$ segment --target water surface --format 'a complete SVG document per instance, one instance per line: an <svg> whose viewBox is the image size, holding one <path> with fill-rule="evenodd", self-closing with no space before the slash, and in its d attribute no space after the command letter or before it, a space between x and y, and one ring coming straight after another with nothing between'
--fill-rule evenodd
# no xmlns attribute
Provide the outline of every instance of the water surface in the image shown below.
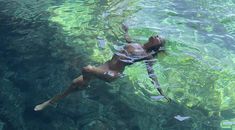
<svg viewBox="0 0 235 130"><path fill-rule="evenodd" d="M45 1L35 0L10 0L6 1L0 0L0 31L0 55L0 70L1 81L0 104L5 107L0 108L0 120L4 125L4 129L57 129L62 130L89 129L122 129L145 130L149 129L180 130L211 130L222 129L220 125L221 121L235 118L234 110L235 104L235 79L235 22L235 1L231 0L196 0L134 0L130 1L126 0L109 1L105 0L62 0L58 1L52 0ZM146 42L149 36L159 34L167 39L167 54L160 54L154 67L160 83L166 94L173 99L173 104L162 101L157 102L150 99L150 95L158 95L149 79L143 63L138 63L127 68L124 73L124 77L110 84L98 80L91 83L91 88L73 95L61 102L56 109L52 108L43 112L37 113L31 111L34 105L62 91L70 82L74 78L80 74L80 68L88 64L98 65L103 63L112 56L116 47L125 44L121 27L123 23L129 26L130 36L137 42L142 44ZM192 117L181 122L173 118L177 115ZM106 41L103 49L99 48L99 39Z"/></svg>

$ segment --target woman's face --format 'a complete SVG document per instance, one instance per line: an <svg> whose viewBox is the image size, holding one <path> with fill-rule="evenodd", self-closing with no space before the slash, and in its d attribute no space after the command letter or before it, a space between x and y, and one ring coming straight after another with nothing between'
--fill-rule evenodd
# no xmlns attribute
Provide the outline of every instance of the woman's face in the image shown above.
<svg viewBox="0 0 235 130"><path fill-rule="evenodd" d="M151 36L149 39L149 43L150 43L155 46L160 46L164 44L164 39L160 37L158 35L156 36Z"/></svg>
<svg viewBox="0 0 235 130"><path fill-rule="evenodd" d="M159 48L164 46L165 42L165 40L157 35L158 36L151 36L149 39L149 43L148 41L147 46L148 50L151 50L158 51Z"/></svg>

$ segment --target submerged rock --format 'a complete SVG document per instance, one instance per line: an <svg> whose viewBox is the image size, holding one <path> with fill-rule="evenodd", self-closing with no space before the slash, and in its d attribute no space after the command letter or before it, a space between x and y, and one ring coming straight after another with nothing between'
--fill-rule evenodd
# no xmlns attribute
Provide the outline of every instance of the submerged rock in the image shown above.
<svg viewBox="0 0 235 130"><path fill-rule="evenodd" d="M95 121L92 121L83 127L83 130L109 130L108 124L102 123L104 122L97 120L93 120Z"/></svg>
<svg viewBox="0 0 235 130"><path fill-rule="evenodd" d="M0 130L4 130L5 123L3 123L0 119Z"/></svg>

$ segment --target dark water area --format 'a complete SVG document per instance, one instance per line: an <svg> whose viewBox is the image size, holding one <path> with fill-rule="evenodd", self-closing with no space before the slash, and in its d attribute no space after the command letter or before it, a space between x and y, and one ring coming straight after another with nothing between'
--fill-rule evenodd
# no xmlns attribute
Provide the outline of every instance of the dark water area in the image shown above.
<svg viewBox="0 0 235 130"><path fill-rule="evenodd" d="M235 114L234 110L235 104L235 79L235 43L235 22L235 1L229 0L225 2L221 0L212 1L170 0L165 1L153 0L135 0L131 1L121 0L116 1L98 0L85 1L65 0L56 1L52 0L45 1L35 0L10 0L6 1L0 0L0 130L122 130L227 130L234 129ZM127 68L124 72L125 76L111 83L98 80L92 81L87 89L72 94L58 104L38 113L33 110L34 106L62 91L70 84L72 80L81 74L81 68L89 64L98 65L103 63L113 55L115 46L124 45L123 32L121 28L122 22L129 26L131 36L136 42L144 43L150 35L158 34L167 38L167 54L158 56L154 68L164 92L173 100L169 103L165 101L154 101L148 96L158 94L149 79L143 63L138 63ZM174 119L176 115L189 116L187 120L181 121ZM106 42L103 49L99 48L98 37ZM230 125L224 125L223 122L230 122Z"/></svg>

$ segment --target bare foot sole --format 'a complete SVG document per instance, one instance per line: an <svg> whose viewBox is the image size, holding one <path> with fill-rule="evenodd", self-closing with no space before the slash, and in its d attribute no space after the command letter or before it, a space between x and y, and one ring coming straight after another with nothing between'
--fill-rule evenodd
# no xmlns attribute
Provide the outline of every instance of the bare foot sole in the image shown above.
<svg viewBox="0 0 235 130"><path fill-rule="evenodd" d="M44 109L50 105L51 105L50 100L46 101L45 102L38 105L34 108L34 111L40 111Z"/></svg>

